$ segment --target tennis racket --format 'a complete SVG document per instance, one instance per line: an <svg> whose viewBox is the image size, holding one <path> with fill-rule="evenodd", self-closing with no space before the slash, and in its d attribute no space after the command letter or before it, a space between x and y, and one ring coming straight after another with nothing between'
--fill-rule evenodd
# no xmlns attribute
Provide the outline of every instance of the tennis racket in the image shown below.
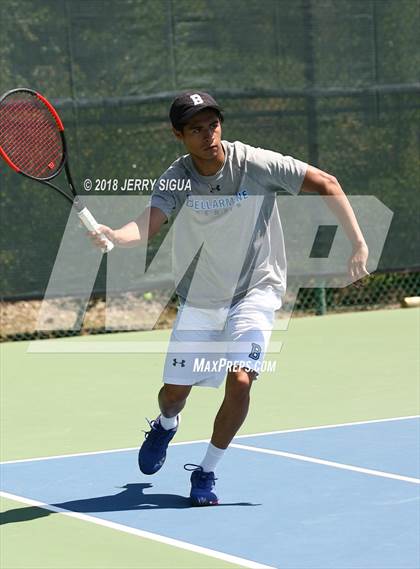
<svg viewBox="0 0 420 569"><path fill-rule="evenodd" d="M0 154L9 166L19 174L47 185L57 191L71 202L76 211L79 218L88 230L100 234L98 223L76 193L69 167L66 143L63 124L57 112L47 99L35 91L27 88L19 88L8 91L0 99ZM55 185L51 181L61 173L64 168L70 193ZM114 245L107 237L102 234L104 242L103 252L108 252L112 250Z"/></svg>

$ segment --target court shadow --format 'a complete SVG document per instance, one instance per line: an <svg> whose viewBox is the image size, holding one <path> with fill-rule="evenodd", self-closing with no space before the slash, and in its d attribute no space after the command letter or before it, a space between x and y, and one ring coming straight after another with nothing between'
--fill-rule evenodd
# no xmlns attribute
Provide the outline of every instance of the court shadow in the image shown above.
<svg viewBox="0 0 420 569"><path fill-rule="evenodd" d="M192 508L189 498L175 494L143 493L144 490L153 487L151 483L128 483L122 487L123 491L117 494L96 497L51 504L51 506L73 512L89 514L100 512L153 510L162 509L181 509ZM28 521L48 516L57 512L39 507L25 507L7 511L0 514L0 525ZM221 503L216 507L239 506L257 506L261 505L247 502L237 502L235 503Z"/></svg>

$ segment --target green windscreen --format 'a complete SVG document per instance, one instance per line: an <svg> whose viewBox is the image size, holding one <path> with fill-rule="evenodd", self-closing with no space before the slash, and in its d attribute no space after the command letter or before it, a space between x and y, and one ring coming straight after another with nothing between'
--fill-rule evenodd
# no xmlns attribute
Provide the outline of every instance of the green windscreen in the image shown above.
<svg viewBox="0 0 420 569"><path fill-rule="evenodd" d="M22 85L38 90L56 105L66 127L71 167L79 192L83 194L83 179L157 178L184 150L172 134L167 116L170 103L177 93L187 89L208 90L221 104L225 113L224 138L270 149L299 158L335 175L348 195L374 195L395 213L380 263L380 271L420 268L420 251L418 245L420 84L419 3L412 0L46 0L1 0L0 5L0 93ZM69 205L53 191L17 175L0 163L2 298L43 296L69 214ZM97 291L103 290L105 269L103 265L95 285Z"/></svg>

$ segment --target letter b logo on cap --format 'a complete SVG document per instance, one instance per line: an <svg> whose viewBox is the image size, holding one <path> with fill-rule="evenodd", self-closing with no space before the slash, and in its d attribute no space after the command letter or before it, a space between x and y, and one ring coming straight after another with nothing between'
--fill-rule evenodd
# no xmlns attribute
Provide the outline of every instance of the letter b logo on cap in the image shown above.
<svg viewBox="0 0 420 569"><path fill-rule="evenodd" d="M192 101L194 104L195 105L203 104L204 102L202 98L199 94L192 94L194 95L190 95L190 97Z"/></svg>

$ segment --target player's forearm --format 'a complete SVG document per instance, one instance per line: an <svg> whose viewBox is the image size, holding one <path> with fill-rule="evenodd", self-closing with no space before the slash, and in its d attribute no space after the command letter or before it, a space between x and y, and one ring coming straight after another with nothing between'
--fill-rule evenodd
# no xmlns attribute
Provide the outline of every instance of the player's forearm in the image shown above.
<svg viewBox="0 0 420 569"><path fill-rule="evenodd" d="M119 229L114 230L113 239L114 243L118 246L127 248L136 246L141 243L141 238L139 228L135 221L131 221Z"/></svg>
<svg viewBox="0 0 420 569"><path fill-rule="evenodd" d="M324 196L329 198L326 201L329 207L333 212L339 221L352 244L354 248L367 247L364 237L350 203L337 180L334 179L325 183L324 190L320 193Z"/></svg>
<svg viewBox="0 0 420 569"><path fill-rule="evenodd" d="M139 217L134 221L130 222L119 229L114 231L114 240L118 246L127 248L136 246L140 244L144 244L157 233L158 233L162 225L166 220L165 214L158 208L151 207L145 209Z"/></svg>

